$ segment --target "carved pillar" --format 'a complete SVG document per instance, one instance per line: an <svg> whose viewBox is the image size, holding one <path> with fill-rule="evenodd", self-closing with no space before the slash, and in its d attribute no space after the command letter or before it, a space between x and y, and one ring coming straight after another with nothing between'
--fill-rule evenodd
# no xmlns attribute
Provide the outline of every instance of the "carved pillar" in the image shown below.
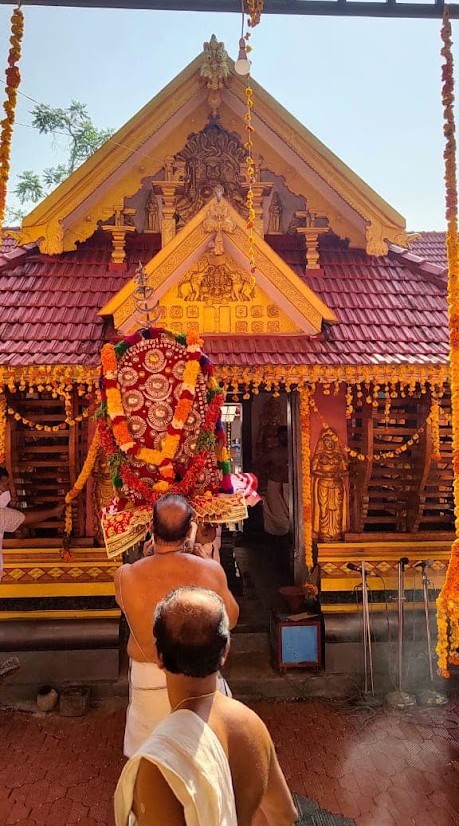
<svg viewBox="0 0 459 826"><path fill-rule="evenodd" d="M305 211L298 211L294 214L299 218L305 219L307 225L297 227L296 230L299 234L304 235L306 243L306 257L305 266L306 270L315 270L320 269L319 242L320 235L327 233L329 229L328 224L324 225L325 220L324 216L320 216L314 211L309 210Z"/></svg>
<svg viewBox="0 0 459 826"><path fill-rule="evenodd" d="M125 245L127 233L136 231L134 224L135 209L124 209L123 205L117 205L113 208L114 214L114 224L101 225L103 230L110 233L112 237L112 264L118 266L124 265L125 259Z"/></svg>
<svg viewBox="0 0 459 826"><path fill-rule="evenodd" d="M154 191L161 195L162 209L161 225L162 247L165 247L176 234L176 207L177 195L183 188L184 166L182 163L177 163L173 157L167 157L164 163L164 169L165 175L163 180L153 182Z"/></svg>

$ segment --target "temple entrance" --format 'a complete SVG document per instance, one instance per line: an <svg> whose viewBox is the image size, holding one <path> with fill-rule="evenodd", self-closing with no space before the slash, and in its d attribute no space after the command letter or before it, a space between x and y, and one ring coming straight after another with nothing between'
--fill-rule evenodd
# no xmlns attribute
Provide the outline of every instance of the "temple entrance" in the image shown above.
<svg viewBox="0 0 459 826"><path fill-rule="evenodd" d="M252 472L258 477L258 491L263 500L249 510L249 518L237 526L237 533L233 535L235 558L240 578L240 592L236 594L241 604L241 626L247 630L260 630L268 625L270 610L281 607L278 588L293 583L297 575L297 560L303 554L295 551L299 546L298 526L301 521L297 516L298 506L297 475L301 474L300 455L296 447L296 411L294 394L260 392L245 400L240 393L228 396L223 412L233 473ZM227 569L230 586L233 576L231 561L225 560L224 546L222 561Z"/></svg>

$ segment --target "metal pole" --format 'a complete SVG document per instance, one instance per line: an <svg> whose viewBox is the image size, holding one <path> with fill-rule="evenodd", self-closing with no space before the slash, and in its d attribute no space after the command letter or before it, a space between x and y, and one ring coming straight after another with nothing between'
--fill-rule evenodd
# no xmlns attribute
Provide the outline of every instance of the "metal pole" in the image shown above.
<svg viewBox="0 0 459 826"><path fill-rule="evenodd" d="M369 606L368 593L367 574L365 560L361 562L362 585L362 602L363 624L364 657L365 675L365 693L368 693L368 669L370 677L371 693L374 697L374 680L373 671L372 648L370 623Z"/></svg>
<svg viewBox="0 0 459 826"><path fill-rule="evenodd" d="M409 562L408 557L402 557L398 563L398 593L397 597L398 601L398 690L386 695L385 702L389 705L393 707L402 709L416 704L416 699L403 690L403 664L404 642L404 613L405 591L404 585L405 577L405 567Z"/></svg>
<svg viewBox="0 0 459 826"><path fill-rule="evenodd" d="M405 557L398 562L398 689L401 694L403 687L403 653L404 631L404 602L405 598L404 591L404 577Z"/></svg>
<svg viewBox="0 0 459 826"><path fill-rule="evenodd" d="M434 678L432 660L432 652L431 637L430 622L429 601L428 586L427 567L427 563L423 561L422 566L423 599L424 603L424 610L426 627L427 649L430 679L433 684Z"/></svg>
<svg viewBox="0 0 459 826"><path fill-rule="evenodd" d="M443 705L447 703L447 697L434 689L434 675L432 659L432 645L430 623L430 612L428 587L429 583L427 573L428 566L432 564L432 560L422 560L414 566L421 568L422 576L423 596L424 610L426 629L427 651L431 688L419 691L417 695L418 702L424 705L433 706Z"/></svg>

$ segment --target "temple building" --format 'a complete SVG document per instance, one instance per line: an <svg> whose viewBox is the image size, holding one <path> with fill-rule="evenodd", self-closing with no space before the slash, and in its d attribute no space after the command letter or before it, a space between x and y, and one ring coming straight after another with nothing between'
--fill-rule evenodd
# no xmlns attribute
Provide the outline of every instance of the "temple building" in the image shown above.
<svg viewBox="0 0 459 826"><path fill-rule="evenodd" d="M286 426L287 510L291 540L284 553L291 580L302 583L317 546L325 611L347 601L359 577L345 566L365 558L390 589L395 585L397 559L409 556L408 580L414 576L414 562L429 557L436 589L444 579L453 531L453 513L445 251L442 233L407 233L404 218L375 192L253 80L254 241L250 252L247 231L246 83L214 35L194 61L23 220L22 227L6 236L0 258L0 377L5 463L11 475L14 499L25 509L62 501L84 463L96 405L101 346L116 331L126 334L139 327L135 274L140 262L146 274L146 296L158 304L159 323L175 332L199 331L227 394L225 417L234 469L259 472L261 493L267 492L266 456L279 449L279 428ZM100 462L86 488L75 501L71 558L61 558L63 522L44 523L5 539L5 575L1 584L3 630L24 622L80 622L115 624L119 615L113 600L113 577L118 561L106 559L97 513L111 497L110 475ZM261 504L244 527L248 537L262 528ZM151 416L165 414L152 404Z"/></svg>

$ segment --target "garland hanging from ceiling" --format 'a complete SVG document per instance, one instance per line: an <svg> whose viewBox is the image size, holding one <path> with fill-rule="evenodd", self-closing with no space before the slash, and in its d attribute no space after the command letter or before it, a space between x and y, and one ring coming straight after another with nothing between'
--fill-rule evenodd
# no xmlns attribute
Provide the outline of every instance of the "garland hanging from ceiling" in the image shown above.
<svg viewBox="0 0 459 826"><path fill-rule="evenodd" d="M7 189L10 170L10 164L11 144L16 111L17 93L21 78L18 65L21 55L21 50L24 26L24 16L19 4L13 12L11 19L10 47L7 67L5 71L6 79L5 91L7 95L3 105L5 116L1 122L0 143L0 230L3 226L5 214Z"/></svg>
<svg viewBox="0 0 459 826"><path fill-rule="evenodd" d="M448 300L450 343L450 373L452 417L455 523L456 539L453 544L449 565L445 581L437 602L437 612L438 634L437 649L439 673L446 677L449 677L449 665L458 663L459 635L459 262L457 172L454 107L454 63L452 49L452 33L448 10L445 9L441 33L443 46L441 53L444 59L442 70L442 96L444 123L445 148L444 152L446 201L448 278Z"/></svg>

